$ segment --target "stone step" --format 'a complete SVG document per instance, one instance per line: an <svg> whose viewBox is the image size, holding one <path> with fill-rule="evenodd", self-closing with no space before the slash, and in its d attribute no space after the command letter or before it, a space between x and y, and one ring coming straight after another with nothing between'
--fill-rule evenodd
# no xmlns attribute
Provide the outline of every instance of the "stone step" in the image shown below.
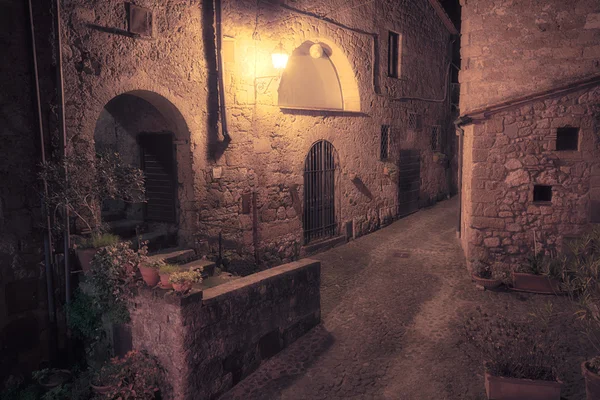
<svg viewBox="0 0 600 400"><path fill-rule="evenodd" d="M170 248L161 251L157 253L151 254L149 256L150 260L162 260L167 263L172 264L178 264L182 265L198 259L196 252L192 249Z"/></svg>
<svg viewBox="0 0 600 400"><path fill-rule="evenodd" d="M201 270L202 278L205 279L214 275L216 266L215 262L205 259L200 259L181 265L189 270Z"/></svg>

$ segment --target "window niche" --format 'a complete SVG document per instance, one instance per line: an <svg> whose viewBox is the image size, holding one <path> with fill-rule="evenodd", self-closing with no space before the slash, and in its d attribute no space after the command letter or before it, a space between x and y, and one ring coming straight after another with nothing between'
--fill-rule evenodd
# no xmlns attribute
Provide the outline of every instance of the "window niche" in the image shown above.
<svg viewBox="0 0 600 400"><path fill-rule="evenodd" d="M548 185L534 185L533 194L533 201L536 202L544 202L544 203L553 201L552 200L552 186Z"/></svg>
<svg viewBox="0 0 600 400"><path fill-rule="evenodd" d="M400 78L401 74L401 46L402 36L395 32L389 31L388 38L388 77L395 78Z"/></svg>
<svg viewBox="0 0 600 400"><path fill-rule="evenodd" d="M579 128L575 127L562 127L557 129L556 150L559 151L577 151L579 146Z"/></svg>

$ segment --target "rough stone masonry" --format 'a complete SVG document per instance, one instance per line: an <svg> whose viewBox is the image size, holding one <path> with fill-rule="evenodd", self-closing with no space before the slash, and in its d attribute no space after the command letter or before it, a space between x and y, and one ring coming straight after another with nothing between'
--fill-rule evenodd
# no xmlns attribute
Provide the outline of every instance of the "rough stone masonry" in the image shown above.
<svg viewBox="0 0 600 400"><path fill-rule="evenodd" d="M591 224L600 222L600 72L600 2L589 0L571 2L553 1L540 2L534 1L512 2L467 0L461 2L463 9L461 96L462 127L457 134L463 135L461 234L463 247L469 261L480 259L492 262L498 271L512 271L537 247L540 251L561 251L566 240L579 234Z"/></svg>

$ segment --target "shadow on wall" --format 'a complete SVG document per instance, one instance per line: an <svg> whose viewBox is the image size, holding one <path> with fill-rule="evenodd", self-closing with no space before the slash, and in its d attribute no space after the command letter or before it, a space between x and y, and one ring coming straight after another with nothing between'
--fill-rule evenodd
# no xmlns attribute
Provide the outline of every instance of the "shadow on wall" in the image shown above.
<svg viewBox="0 0 600 400"><path fill-rule="evenodd" d="M230 138L228 137L220 141L218 129L219 115L219 92L216 51L216 35L214 23L214 12L215 10L213 1L206 1L202 3L202 17L203 21L202 28L202 32L207 73L207 92L206 103L207 116L206 121L207 143L207 157L213 160L217 160L223 155L229 144Z"/></svg>
<svg viewBox="0 0 600 400"><path fill-rule="evenodd" d="M361 193L371 200L373 200L374 196L368 188L364 183L359 177L354 177L356 178L352 179L352 183L356 186L360 193Z"/></svg>

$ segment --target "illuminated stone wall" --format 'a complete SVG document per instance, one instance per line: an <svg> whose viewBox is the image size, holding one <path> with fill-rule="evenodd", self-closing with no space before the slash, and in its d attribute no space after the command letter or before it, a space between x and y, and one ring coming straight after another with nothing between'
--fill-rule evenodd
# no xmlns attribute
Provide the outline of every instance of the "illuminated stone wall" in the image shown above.
<svg viewBox="0 0 600 400"><path fill-rule="evenodd" d="M463 162L462 211L462 241L468 260L481 259L493 262L498 270L514 270L534 250L534 234L540 250L561 250L565 238L578 235L589 223L598 219L594 215L595 209L600 209L599 126L599 89L595 87L551 95L552 91L600 74L600 3L594 0L567 2L556 0L541 2L532 1L508 2L462 0L461 83L461 114L474 117L473 123L465 126ZM580 127L579 151L556 151L557 129L566 126ZM550 93L536 101L528 101L500 112L480 113L474 112L487 108L493 110L495 106L522 97L542 94L546 91ZM536 204L533 199L533 185L552 185L552 202Z"/></svg>
<svg viewBox="0 0 600 400"><path fill-rule="evenodd" d="M470 171L464 180L465 206L463 242L470 259L490 260L498 270L511 271L534 250L534 234L539 251L562 251L564 239L576 236L592 222L600 222L597 215L600 207L600 88L596 87L567 95L534 102L513 110L502 112L465 130L465 161L465 169ZM566 126L579 127L579 151L556 151L557 129ZM533 197L534 185L546 185L552 188L551 202L536 202Z"/></svg>
<svg viewBox="0 0 600 400"><path fill-rule="evenodd" d="M596 0L579 0L575 1L547 0L542 2L534 0L509 1L477 0L461 0L462 9L461 70L460 77L461 89L460 110L464 113L513 98L544 90L600 72L600 3Z"/></svg>
<svg viewBox="0 0 600 400"><path fill-rule="evenodd" d="M443 134L450 133L443 152L453 154L450 108L445 93L450 35L427 0L372 2L358 8L347 8L347 2L302 1L290 6L251 1L223 1L224 70L226 114L231 142L223 141L219 124L212 2L143 0L135 4L153 10L153 37L135 38L128 34L126 4L115 1L90 4L82 0L64 1L64 46L68 131L79 151L92 150L94 129L104 106L113 98L123 93L138 95L149 102L177 127L180 242L190 245L206 239L214 249L220 232L225 249L252 256L257 242L262 263L270 267L299 255L302 245L302 208L304 159L315 140L329 140L340 155L336 194L336 215L339 228L352 221L357 237L380 227L383 220L395 216L398 199L398 185L384 173L384 163L378 160L381 124L393 126L391 162L397 163L399 149L414 149L421 154L421 206L428 205L444 197L449 192L447 175L454 173L433 161L430 126L440 124ZM280 41L288 53L308 40L323 43L334 52L331 57L341 82L346 112L279 109L277 99L280 72L271 65L271 54ZM401 79L387 77L388 30L402 34ZM256 215L242 213L243 194L255 191L257 202ZM422 130L408 131L408 112L421 114ZM293 204L291 188L296 188L300 204ZM358 177L364 186L358 188L349 177Z"/></svg>

